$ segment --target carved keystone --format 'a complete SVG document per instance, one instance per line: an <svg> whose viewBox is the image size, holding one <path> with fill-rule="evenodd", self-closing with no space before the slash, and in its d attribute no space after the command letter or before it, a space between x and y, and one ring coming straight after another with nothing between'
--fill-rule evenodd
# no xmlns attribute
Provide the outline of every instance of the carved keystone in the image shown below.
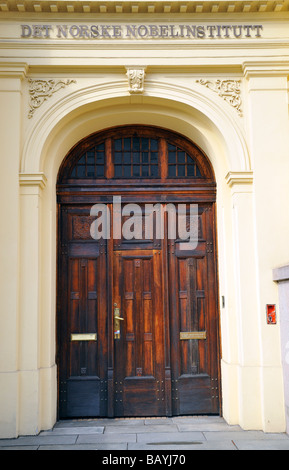
<svg viewBox="0 0 289 470"><path fill-rule="evenodd" d="M128 67L127 70L128 83L129 87L128 90L130 94L143 93L144 91L144 85L145 71L145 67Z"/></svg>

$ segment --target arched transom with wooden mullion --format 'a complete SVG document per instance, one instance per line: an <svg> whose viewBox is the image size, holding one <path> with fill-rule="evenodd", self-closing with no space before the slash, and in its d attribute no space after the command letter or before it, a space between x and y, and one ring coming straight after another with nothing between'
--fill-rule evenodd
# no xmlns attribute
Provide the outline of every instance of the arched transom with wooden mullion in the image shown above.
<svg viewBox="0 0 289 470"><path fill-rule="evenodd" d="M137 180L173 180L177 179L194 180L212 179L209 166L202 152L192 143L179 136L157 128L141 126L124 126L92 135L76 145L65 159L60 171L59 182L74 182L79 183L83 180L132 179Z"/></svg>

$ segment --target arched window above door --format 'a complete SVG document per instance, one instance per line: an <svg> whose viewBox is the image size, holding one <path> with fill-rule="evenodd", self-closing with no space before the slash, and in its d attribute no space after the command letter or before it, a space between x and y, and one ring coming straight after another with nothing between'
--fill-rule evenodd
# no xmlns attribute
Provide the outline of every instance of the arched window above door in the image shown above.
<svg viewBox="0 0 289 470"><path fill-rule="evenodd" d="M159 140L155 138L134 135L130 137L113 138L113 155L114 177L117 178L159 178Z"/></svg>
<svg viewBox="0 0 289 470"><path fill-rule="evenodd" d="M210 165L207 159L195 145L184 137L163 129L146 126L122 126L92 135L77 144L69 153L64 160L59 172L58 183L71 183L78 184L84 180L91 184L106 180L130 180L137 181L141 180L150 181L162 180L172 181L176 179L185 181L194 180L214 179Z"/></svg>
<svg viewBox="0 0 289 470"><path fill-rule="evenodd" d="M193 157L188 153L181 148L178 147L169 143L168 146L168 178L172 178L176 177L183 178L201 178L202 175L197 163Z"/></svg>
<svg viewBox="0 0 289 470"><path fill-rule="evenodd" d="M104 178L105 174L105 143L103 142L86 151L75 163L71 170L70 174L70 178Z"/></svg>

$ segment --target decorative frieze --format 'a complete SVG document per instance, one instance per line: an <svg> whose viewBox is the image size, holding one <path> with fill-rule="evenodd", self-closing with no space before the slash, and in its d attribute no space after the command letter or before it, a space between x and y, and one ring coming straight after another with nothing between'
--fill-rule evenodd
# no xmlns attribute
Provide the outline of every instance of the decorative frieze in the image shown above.
<svg viewBox="0 0 289 470"><path fill-rule="evenodd" d="M34 80L29 78L28 83L29 81L30 106L30 110L28 114L28 118L32 118L36 109L37 109L49 98L55 93L66 86L77 82L74 80L52 80L54 79L46 80L38 79Z"/></svg>
<svg viewBox="0 0 289 470"><path fill-rule="evenodd" d="M261 14L265 12L273 12L288 11L288 2L278 0L273 2L269 0L263 0L261 4L257 4L252 0L247 0L243 2L236 0L232 0L229 2L222 0L216 0L213 2L206 0L200 0L197 2L193 0L174 1L140 0L133 1L129 0L121 0L115 2L104 0L96 0L89 2L82 0L70 2L66 0L53 0L41 1L21 0L21 2L3 0L0 4L0 10L7 12L14 12L59 13L75 13L79 15L87 13L102 14L106 14L139 13L160 14L195 13L209 14L214 13L245 13L254 12L254 15Z"/></svg>
<svg viewBox="0 0 289 470"><path fill-rule="evenodd" d="M127 70L128 84L129 88L128 89L129 93L133 94L142 93L144 92L144 85L145 71L145 67L134 67L132 68L128 67Z"/></svg>
<svg viewBox="0 0 289 470"><path fill-rule="evenodd" d="M235 108L239 115L242 115L241 104L242 106L241 95L241 80L219 80L221 79L213 80L208 80L200 79L195 82L205 86L216 93L233 107Z"/></svg>

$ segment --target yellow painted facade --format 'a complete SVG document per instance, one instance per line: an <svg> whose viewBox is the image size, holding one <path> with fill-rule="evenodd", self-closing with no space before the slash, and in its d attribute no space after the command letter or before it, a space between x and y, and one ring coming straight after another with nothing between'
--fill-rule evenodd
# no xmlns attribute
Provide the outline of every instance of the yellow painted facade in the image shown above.
<svg viewBox="0 0 289 470"><path fill-rule="evenodd" d="M56 180L60 165L68 151L79 141L90 134L110 127L127 124L157 125L185 135L202 149L211 161L217 182L217 232L221 336L222 414L229 424L239 424L245 429L258 429L270 432L285 432L286 413L280 332L278 286L272 276L273 269L289 263L289 120L288 97L289 55L289 2L136 1L81 1L3 0L0 4L0 94L1 189L0 403L0 438L34 434L53 426L57 419L56 317ZM277 325L266 324L266 304L277 304Z"/></svg>

